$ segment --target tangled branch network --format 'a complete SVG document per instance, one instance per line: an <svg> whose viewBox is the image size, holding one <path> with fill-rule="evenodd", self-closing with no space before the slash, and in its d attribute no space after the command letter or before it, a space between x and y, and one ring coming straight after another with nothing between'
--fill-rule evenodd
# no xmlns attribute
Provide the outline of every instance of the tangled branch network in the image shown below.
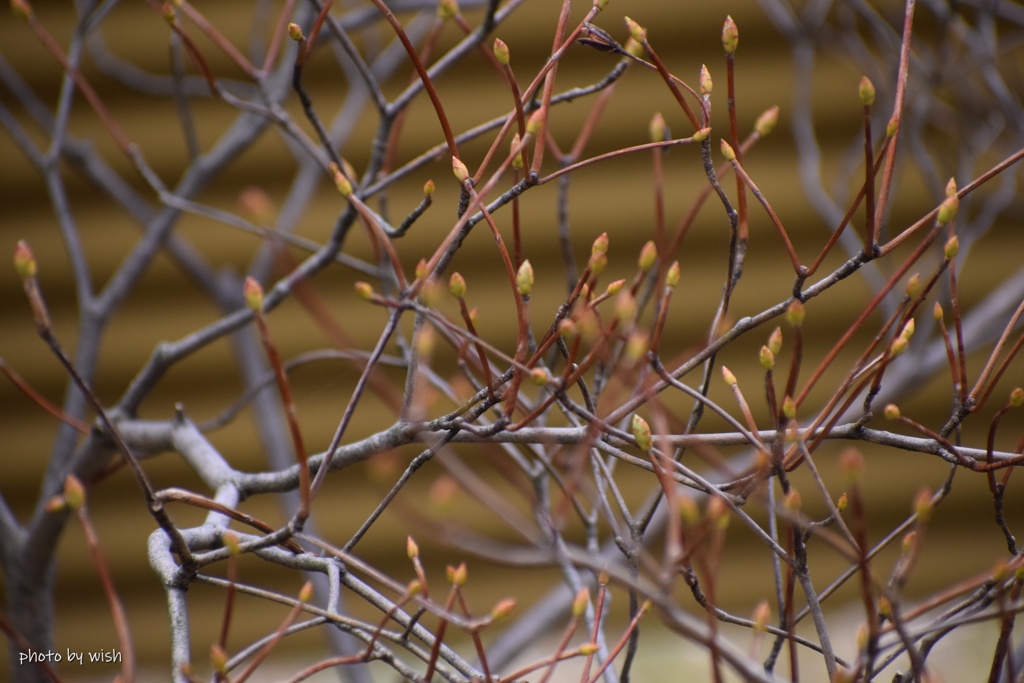
<svg viewBox="0 0 1024 683"><path fill-rule="evenodd" d="M174 681L304 680L330 669L349 680L654 681L669 667L693 666L694 680L933 681L947 643L982 628L984 648L968 665L992 682L1021 680L1024 657L1012 647L1024 573L1011 476L1024 459L1021 316L1024 310L1017 161L1024 155L1021 61L1024 13L1013 3L927 1L898 3L760 1L720 17L714 3L630 2L628 18L612 3L424 0L200 2L77 2L60 10L13 0L0 51L0 123L46 199L43 226L8 238L28 306L4 325L37 331L27 359L47 352L59 362L63 397L53 401L29 361L1 361L9 404L48 414L45 464L30 472L33 502L0 485L0 564L7 596L1 618L13 681L71 680L55 658L69 606L57 598L68 523L78 524L117 642L119 679L131 682L154 664L124 590L131 572L109 550L112 531L95 522L97 503L147 521L148 540L126 533L117 544L144 548L166 607L171 659L160 664ZM788 45L787 86L744 81L739 22L754 50ZM174 316L159 304L134 307L152 279L170 278L188 318L160 343L139 320ZM117 244L96 236L82 192L115 223L139 228ZM111 373L105 356L120 340L148 357ZM821 73L828 74L837 104L822 121ZM132 116L132 97L146 100L154 138ZM967 527L973 546L953 559L948 540ZM788 97L744 110L745 92ZM274 621L253 634L246 605ZM34 81L28 63L47 63L52 81ZM207 355L227 349L230 362L212 369Z"/></svg>

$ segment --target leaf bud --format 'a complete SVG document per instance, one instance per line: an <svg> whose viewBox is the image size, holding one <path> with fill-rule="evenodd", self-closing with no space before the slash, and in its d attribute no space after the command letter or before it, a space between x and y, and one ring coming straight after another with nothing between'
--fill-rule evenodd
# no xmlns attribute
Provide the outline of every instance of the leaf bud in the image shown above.
<svg viewBox="0 0 1024 683"><path fill-rule="evenodd" d="M355 283L354 288L357 295L360 298L368 301L372 299L374 295L374 289L370 283L363 281L359 281Z"/></svg>
<svg viewBox="0 0 1024 683"><path fill-rule="evenodd" d="M646 29L642 27L627 15L624 19L631 36L636 42L642 44L646 42L647 38L647 34Z"/></svg>
<svg viewBox="0 0 1024 683"><path fill-rule="evenodd" d="M492 609L490 614L492 621L499 621L505 618L515 610L517 606L516 600L512 598L503 598Z"/></svg>
<svg viewBox="0 0 1024 683"><path fill-rule="evenodd" d="M254 278L250 276L245 279L243 286L243 294L246 305L250 310L257 311L262 310L263 300L263 290L259 282Z"/></svg>
<svg viewBox="0 0 1024 683"><path fill-rule="evenodd" d="M466 166L458 157L452 156L452 163L453 173L460 184L466 183L470 176Z"/></svg>
<svg viewBox="0 0 1024 683"><path fill-rule="evenodd" d="M794 299L787 308L786 314L786 318L789 325L794 328L798 328L802 326L805 316L805 307L801 301Z"/></svg>
<svg viewBox="0 0 1024 683"><path fill-rule="evenodd" d="M953 260L957 255L959 251L959 238L955 235L948 239L944 247L944 255L947 260Z"/></svg>
<svg viewBox="0 0 1024 683"><path fill-rule="evenodd" d="M876 92L873 84L867 76L864 76L860 81L858 90L860 99L863 105L867 106L871 106L874 102Z"/></svg>
<svg viewBox="0 0 1024 683"><path fill-rule="evenodd" d="M449 283L449 291L454 297L460 299L464 297L466 293L466 283L464 277L457 271L450 276Z"/></svg>
<svg viewBox="0 0 1024 683"><path fill-rule="evenodd" d="M959 200L958 195L954 194L947 197L940 206L938 211L937 220L940 225L946 225L956 217L959 205Z"/></svg>
<svg viewBox="0 0 1024 683"><path fill-rule="evenodd" d="M14 261L15 269L19 277L24 281L28 280L35 277L37 273L37 264L31 249L25 240L18 240L14 254Z"/></svg>
<svg viewBox="0 0 1024 683"><path fill-rule="evenodd" d="M650 450L652 441L650 425L638 414L634 414L632 422L632 434L637 443L638 447L645 452Z"/></svg>
<svg viewBox="0 0 1024 683"><path fill-rule="evenodd" d="M722 31L722 42L724 50L728 54L734 54L737 48L739 38L737 25L731 16L726 16Z"/></svg>
<svg viewBox="0 0 1024 683"><path fill-rule="evenodd" d="M658 255L655 243L652 240L645 243L642 248L638 258L638 266L642 273L646 273L652 268L656 261Z"/></svg>
<svg viewBox="0 0 1024 683"><path fill-rule="evenodd" d="M722 154L726 160L731 162L736 159L736 155L734 150L730 144L723 138L722 138L720 142L720 146Z"/></svg>
<svg viewBox="0 0 1024 683"><path fill-rule="evenodd" d="M65 478L64 491L64 500L68 508L74 511L81 510L85 505L85 501L86 495L84 486L81 481L74 474L70 474Z"/></svg>
<svg viewBox="0 0 1024 683"><path fill-rule="evenodd" d="M678 261L674 261L666 273L666 278L665 282L666 286L673 289L678 285L680 278L680 269Z"/></svg>
<svg viewBox="0 0 1024 683"><path fill-rule="evenodd" d="M769 337L767 345L773 354L776 355L781 352L783 339L782 333L780 327L776 327L772 332Z"/></svg>
<svg viewBox="0 0 1024 683"><path fill-rule="evenodd" d="M779 110L779 106L773 106L762 113L758 118L755 123L754 129L758 136L763 138L771 133L778 122Z"/></svg>
<svg viewBox="0 0 1024 683"><path fill-rule="evenodd" d="M707 97L713 92L713 82L708 69L706 65L702 65L699 75L699 91L702 96Z"/></svg>
<svg viewBox="0 0 1024 683"><path fill-rule="evenodd" d="M503 66L507 66L510 61L510 53L507 44L499 38L495 38L493 45L493 53L498 62Z"/></svg>
<svg viewBox="0 0 1024 683"><path fill-rule="evenodd" d="M663 142L666 138L666 123L663 115L659 112L655 112L651 119L649 126L649 137L651 142Z"/></svg>
<svg viewBox="0 0 1024 683"><path fill-rule="evenodd" d="M523 296L527 296L531 293L534 283L534 273L533 268L529 260L524 260L518 270L516 278L517 286L519 293Z"/></svg>

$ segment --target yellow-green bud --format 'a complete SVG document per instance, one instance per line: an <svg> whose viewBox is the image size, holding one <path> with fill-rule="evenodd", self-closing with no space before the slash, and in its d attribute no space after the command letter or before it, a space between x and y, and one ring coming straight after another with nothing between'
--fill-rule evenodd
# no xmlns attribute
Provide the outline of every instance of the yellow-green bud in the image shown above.
<svg viewBox="0 0 1024 683"><path fill-rule="evenodd" d="M524 167L524 161L522 151L514 152L519 148L521 139L518 133L513 136L510 146L510 151L516 153L512 160L512 165L515 170L522 170Z"/></svg>
<svg viewBox="0 0 1024 683"><path fill-rule="evenodd" d="M641 329L637 329L630 333L627 339L625 350L625 359L627 364L632 365L636 363L644 357L648 350L649 346L649 339L647 333Z"/></svg>
<svg viewBox="0 0 1024 683"><path fill-rule="evenodd" d="M428 179L424 184L423 188L423 192L426 197L431 197L434 193L435 189L435 185L433 179Z"/></svg>
<svg viewBox="0 0 1024 683"><path fill-rule="evenodd" d="M706 65L702 65L699 76L699 90L701 95L705 97L709 96L713 90L713 82L708 69Z"/></svg>
<svg viewBox="0 0 1024 683"><path fill-rule="evenodd" d="M951 260L955 258L959 251L959 238L955 235L949 238L944 246L944 255L946 259Z"/></svg>
<svg viewBox="0 0 1024 683"><path fill-rule="evenodd" d="M932 492L926 487L920 490L916 496L914 502L914 509L917 519L922 522L926 522L930 519L934 506L932 500Z"/></svg>
<svg viewBox="0 0 1024 683"><path fill-rule="evenodd" d="M664 118L660 112L656 112L652 117L649 126L649 137L651 142L660 142L666 140L666 123Z"/></svg>
<svg viewBox="0 0 1024 683"><path fill-rule="evenodd" d="M32 19L33 15L33 10L30 4L25 0L11 0L11 6L13 14L18 18L26 21Z"/></svg>
<svg viewBox="0 0 1024 683"><path fill-rule="evenodd" d="M667 287L675 289L679 282L681 273L678 261L674 261L666 273L666 278L665 283Z"/></svg>
<svg viewBox="0 0 1024 683"><path fill-rule="evenodd" d="M23 240L19 240L16 246L14 254L14 261L15 269L19 277L24 281L35 277L37 273L37 264L32 251L27 242Z"/></svg>
<svg viewBox="0 0 1024 683"><path fill-rule="evenodd" d="M794 299L787 308L786 317L787 321L791 327L798 328L802 326L805 316L805 308L802 302Z"/></svg>
<svg viewBox="0 0 1024 683"><path fill-rule="evenodd" d="M86 494L84 486L80 480L73 474L68 474L65 480L64 489L64 499L68 508L74 511L78 511L84 507Z"/></svg>
<svg viewBox="0 0 1024 683"><path fill-rule="evenodd" d="M353 189L349 180L336 164L330 164L330 171L332 174L332 178L337 190L342 196L348 198L351 194Z"/></svg>
<svg viewBox="0 0 1024 683"><path fill-rule="evenodd" d="M625 52L635 57L641 57L645 52L643 45L630 37L623 46Z"/></svg>
<svg viewBox="0 0 1024 683"><path fill-rule="evenodd" d="M454 586L459 587L464 586L468 578L468 568L464 562L456 567L447 566L446 571L447 580Z"/></svg>
<svg viewBox="0 0 1024 683"><path fill-rule="evenodd" d="M603 253L597 253L592 255L588 263L588 267L593 275L598 275L604 270L607 265L607 256Z"/></svg>
<svg viewBox="0 0 1024 683"><path fill-rule="evenodd" d="M657 260L657 249L655 244L652 240L645 243L642 248L638 258L638 266L641 271L645 273L651 269Z"/></svg>
<svg viewBox="0 0 1024 683"><path fill-rule="evenodd" d="M721 368L721 373L724 380L727 386L732 387L736 386L737 380L734 374L727 367L723 365Z"/></svg>
<svg viewBox="0 0 1024 683"><path fill-rule="evenodd" d="M590 601L590 592L588 587L584 587L577 592L572 604L572 614L575 618L579 618L583 616Z"/></svg>
<svg viewBox="0 0 1024 683"><path fill-rule="evenodd" d="M764 137L770 134L773 130L777 123L779 114L779 106L773 106L762 113L758 118L755 123L754 129L759 137Z"/></svg>
<svg viewBox="0 0 1024 683"><path fill-rule="evenodd" d="M625 279L620 279L612 282L607 286L605 292L606 296L611 297L617 295L622 289L625 283Z"/></svg>
<svg viewBox="0 0 1024 683"><path fill-rule="evenodd" d="M896 420L900 419L901 415L900 408L895 404L891 403L886 405L884 409L884 416L889 420Z"/></svg>
<svg viewBox="0 0 1024 683"><path fill-rule="evenodd" d="M783 336L780 327L776 327L769 336L767 346L775 356L782 350Z"/></svg>
<svg viewBox="0 0 1024 683"><path fill-rule="evenodd" d="M297 597L300 603L306 604L312 599L314 591L314 585L312 581L308 581L301 587Z"/></svg>
<svg viewBox="0 0 1024 683"><path fill-rule="evenodd" d="M459 12L459 7L456 0L439 0L437 11L437 16L441 19L446 21L454 18Z"/></svg>
<svg viewBox="0 0 1024 683"><path fill-rule="evenodd" d="M407 557L410 559L416 559L419 555L419 549L418 545L415 541L412 536L407 536Z"/></svg>
<svg viewBox="0 0 1024 683"><path fill-rule="evenodd" d="M739 39L737 26L732 17L727 15L722 30L722 42L724 50L728 54L734 54L737 48Z"/></svg>
<svg viewBox="0 0 1024 683"><path fill-rule="evenodd" d="M923 288L922 278L919 273L916 273L907 281L906 290L907 295L912 299L917 297L921 292Z"/></svg>
<svg viewBox="0 0 1024 683"><path fill-rule="evenodd" d="M796 407L795 400L790 396L785 396L783 403L783 416L788 420L793 420L796 416Z"/></svg>
<svg viewBox="0 0 1024 683"><path fill-rule="evenodd" d="M367 282L363 281L355 282L354 288L356 293L360 298L368 301L372 299L374 295L374 288Z"/></svg>
<svg viewBox="0 0 1024 683"><path fill-rule="evenodd" d="M457 271L450 276L449 283L449 292L455 297L460 299L464 297L466 293L466 283L463 276Z"/></svg>
<svg viewBox="0 0 1024 683"><path fill-rule="evenodd" d="M1018 408L1024 405L1024 388L1016 387L1011 392L1009 402L1010 406L1014 408Z"/></svg>
<svg viewBox="0 0 1024 683"><path fill-rule="evenodd" d="M647 34L646 29L642 27L628 16L627 15L624 19L631 36L636 42L642 44L646 42L647 38Z"/></svg>
<svg viewBox="0 0 1024 683"><path fill-rule="evenodd" d="M523 296L527 296L531 293L534 283L534 272L531 264L529 260L524 260L518 270L516 278L517 286L519 293Z"/></svg>
<svg viewBox="0 0 1024 683"><path fill-rule="evenodd" d="M908 341L913 337L916 327L915 321L912 317L906 323L901 331L899 336L908 340Z"/></svg>
<svg viewBox="0 0 1024 683"><path fill-rule="evenodd" d="M236 556L241 553L240 540L238 535L229 529L225 529L221 534L221 540L225 548L227 548L231 555Z"/></svg>
<svg viewBox="0 0 1024 683"><path fill-rule="evenodd" d="M535 136L540 130L542 125L544 114L543 109L538 109L528 118L526 125L526 132L530 135Z"/></svg>
<svg viewBox="0 0 1024 683"><path fill-rule="evenodd" d="M529 379L532 384L536 386L543 386L547 384L550 378L550 375L546 368L540 367L535 367L530 370Z"/></svg>
<svg viewBox="0 0 1024 683"><path fill-rule="evenodd" d="M730 144L722 137L720 144L722 154L726 160L731 162L736 159L736 155L734 150Z"/></svg>
<svg viewBox="0 0 1024 683"><path fill-rule="evenodd" d="M454 156L452 158L452 163L453 173L460 184L466 183L470 176L467 167L461 160Z"/></svg>
<svg viewBox="0 0 1024 683"><path fill-rule="evenodd" d="M695 142L703 142L710 134L712 129L710 127L706 127L700 129L693 134L690 138Z"/></svg>
<svg viewBox="0 0 1024 683"><path fill-rule="evenodd" d="M645 452L650 450L652 442L650 425L638 414L634 414L632 422L632 434L637 443L638 447Z"/></svg>
<svg viewBox="0 0 1024 683"><path fill-rule="evenodd" d="M717 495L713 495L708 501L706 511L707 516L714 526L719 531L724 531L728 526L730 517L729 516L730 510L724 499Z"/></svg>
<svg viewBox="0 0 1024 683"><path fill-rule="evenodd" d="M293 22L288 24L287 29L288 34L290 39L297 42L303 40L304 38L303 32L300 26L296 23Z"/></svg>
<svg viewBox="0 0 1024 683"><path fill-rule="evenodd" d="M944 316L944 312L942 306L937 301L933 307L933 318L937 321L941 321Z"/></svg>
<svg viewBox="0 0 1024 683"><path fill-rule="evenodd" d="M425 258L421 258L417 264L414 271L415 276L417 279L421 279L425 278L428 274L428 264Z"/></svg>
<svg viewBox="0 0 1024 683"><path fill-rule="evenodd" d="M860 80L859 87L859 96L862 103L866 106L871 106L874 101L876 92L872 82L866 75Z"/></svg>
<svg viewBox="0 0 1024 683"><path fill-rule="evenodd" d="M958 195L954 194L947 197L940 206L938 211L937 220L941 226L947 224L955 218L958 212L959 200Z"/></svg>
<svg viewBox="0 0 1024 683"><path fill-rule="evenodd" d="M516 609L517 603L515 599L511 598L505 598L500 600L491 611L491 617L492 621L499 621L507 617L510 613Z"/></svg>
<svg viewBox="0 0 1024 683"><path fill-rule="evenodd" d="M243 286L243 294L246 305L250 310L257 311L262 310L263 300L263 289L257 280L250 276L245 279Z"/></svg>
<svg viewBox="0 0 1024 683"><path fill-rule="evenodd" d="M949 197L957 194L958 190L957 184L954 178L950 178L945 188L945 196Z"/></svg>
<svg viewBox="0 0 1024 683"><path fill-rule="evenodd" d="M616 297L614 303L614 308L615 316L621 325L627 325L635 319L638 309L636 300L632 293L627 290L622 290Z"/></svg>
<svg viewBox="0 0 1024 683"><path fill-rule="evenodd" d="M766 346L762 346L759 355L759 360L763 368L769 371L774 368L775 358L771 350Z"/></svg>
<svg viewBox="0 0 1024 683"><path fill-rule="evenodd" d="M894 115L889 121L887 125L886 132L886 137L893 137L897 132L899 128L899 121L898 117Z"/></svg>
<svg viewBox="0 0 1024 683"><path fill-rule="evenodd" d="M507 44L499 38L495 38L493 45L493 52L495 57L499 63L504 66L508 65L510 61L510 53Z"/></svg>
<svg viewBox="0 0 1024 683"><path fill-rule="evenodd" d="M841 514L847 508L848 504L848 495L844 492L839 498L836 503L836 508Z"/></svg>
<svg viewBox="0 0 1024 683"><path fill-rule="evenodd" d="M228 658L226 651L217 643L212 643L210 650L210 660L213 670L220 674L226 674Z"/></svg>
<svg viewBox="0 0 1024 683"><path fill-rule="evenodd" d="M681 495L678 500L679 504L679 515L681 520L686 524L691 526L697 523L700 518L700 510L695 500L691 496Z"/></svg>

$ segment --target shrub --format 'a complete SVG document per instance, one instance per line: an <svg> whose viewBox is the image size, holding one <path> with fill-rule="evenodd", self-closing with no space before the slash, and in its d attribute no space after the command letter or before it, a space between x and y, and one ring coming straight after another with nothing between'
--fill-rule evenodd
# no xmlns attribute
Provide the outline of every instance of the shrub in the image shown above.
<svg viewBox="0 0 1024 683"><path fill-rule="evenodd" d="M132 621L120 597L128 569L108 557L90 505L115 499L134 521L149 513L148 559L168 605L172 677L244 681L281 645L312 629L328 633L332 654L290 666L293 681L333 667L361 681L382 668L410 680L542 680L574 663L576 680L626 680L667 636L700 652L714 681L729 671L743 679L871 680L900 666L924 681L942 638L978 622L993 627L980 663L992 680L1021 671L1009 641L1020 602L1022 563L1005 506L1012 472L1020 460L1022 274L987 262L1008 248L1024 121L1013 64L1023 21L1015 5L906 8L892 15L853 3L829 9L765 0L763 11L792 48L792 104L778 75L753 83L780 105L745 111L738 23L724 17L720 47L695 62L669 48L686 27L647 21L645 13L686 24L699 10L630 4L631 19L603 0L581 11L492 2L394 2L333 9L331 3L256 4L254 46L245 52L237 6L209 9L181 0L144 16L113 4L83 5L68 37L24 0L12 0L20 39L59 65L62 85L49 104L7 63L0 74L16 108L0 107L6 132L40 174L72 280L53 313L43 297L60 257L34 255L35 232L11 246L37 333L68 381L61 406L5 361L8 384L55 417L40 495L27 523L0 504L9 664L16 681L54 678L57 549L68 522L78 521L116 634L123 681L136 676ZM827 150L836 161L822 162L811 102L817 58L846 74L853 55L869 75L836 79L844 113ZM102 245L83 228L81 181L140 236ZM170 41L169 66L110 50L130 16L138 40ZM174 112L153 112L156 138L129 127L130 92L158 95ZM102 352L119 338L149 355L136 367L107 371ZM154 344L132 299L143 291L160 300L147 309L176 339ZM248 618L243 602L278 620L250 644L232 636ZM977 538L966 565L947 550L959 524ZM800 198L789 197L775 158L795 165ZM370 541L407 559L380 565L364 550ZM765 140L780 117L794 126L779 144ZM959 501L977 501L982 488L988 511L977 519ZM197 596L218 605L214 622L198 616ZM169 257L191 289L161 273ZM76 121L87 114L100 131L81 136ZM175 119L185 146L166 148ZM553 47L540 56L529 45L554 35ZM537 576L557 581L540 599ZM919 580L925 562L945 565ZM338 102L339 67L348 91Z"/></svg>

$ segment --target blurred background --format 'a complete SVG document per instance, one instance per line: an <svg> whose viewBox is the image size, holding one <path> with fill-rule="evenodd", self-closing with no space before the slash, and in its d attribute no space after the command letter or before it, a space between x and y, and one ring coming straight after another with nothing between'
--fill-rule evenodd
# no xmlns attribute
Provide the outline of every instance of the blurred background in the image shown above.
<svg viewBox="0 0 1024 683"><path fill-rule="evenodd" d="M624 13L648 28L649 40L672 72L695 86L702 63L714 78L712 124L717 140L727 129L721 26L728 13L740 28L736 67L737 119L742 138L765 109L779 106L779 126L744 158L745 166L789 231L805 264L820 251L863 180L862 110L856 89L862 75L870 76L879 92L873 123L877 141L892 111L903 8L902 2L675 2L613 0L594 23L625 43ZM1024 89L1024 11L1017 3L918 2L905 128L883 242L938 205L948 177L964 185L1024 144L1020 94ZM197 155L216 146L240 112L209 94L195 62L175 51L158 3L109 3L85 47L81 70L125 133L167 185L174 187ZM19 238L32 243L57 335L74 350L80 315L69 257L42 174L18 147L27 139L45 151L64 72L26 23L7 12L0 19L0 254L11 254ZM467 525L503 539L512 532L432 462L358 546L362 559L399 577L410 576L404 557L406 533L417 536L432 572L469 558L474 606L482 611L507 594L527 605L560 584L556 570L535 569L529 574L477 558L445 541L446 525ZM963 310L1005 307L971 320L983 342L967 363L974 378L1020 296L1023 209L1014 169L965 200L958 225L964 245L958 273ZM224 314L168 253L158 257L108 323L95 374L96 393L114 404L161 341L181 338ZM89 505L131 625L140 662L158 681L170 654L164 594L146 560L146 538L155 528L130 473L121 468L95 487ZM315 244L326 240L345 204L323 173L304 196L293 191L303 171L295 144L271 127L192 198L205 206L252 217L252 196L268 198L278 225ZM596 235L610 236L609 277L631 277L639 248L652 236L653 209L651 155L639 152L574 172L568 207L576 259L582 264ZM983 476L959 476L956 492L939 510L906 597L924 596L985 571L1006 554ZM314 278L315 299L342 335L327 334L309 309L292 298L272 313L269 326L285 360L320 348L372 349L386 314L352 296L352 284L366 275L341 263ZM677 255L684 275L662 347L666 357L679 357L700 347L718 303L728 255L728 225L719 203L706 203ZM57 427L55 420L6 381L0 383L0 495L22 523L34 513ZM61 162L76 233L94 288L101 290L138 243L144 220L92 185L69 157ZM363 174L379 120L344 55L324 45L305 66L304 83L322 120L333 127L342 157ZM231 343L222 339L174 366L139 409L142 418L168 419L178 403L200 424L225 412L244 390ZM109 651L117 642L80 528L70 524L58 548L57 650ZM633 66L617 84L583 157L647 142L651 114L662 111L674 136L687 136L690 126L656 73ZM330 477L312 519L323 538L342 544L378 502L416 450L401 450ZM0 266L0 357L40 394L60 405L69 381L38 337L14 270ZM266 256L264 238L207 217L185 213L173 233L227 281L258 269L272 282L306 253L295 245L274 266ZM536 332L544 331L563 296L566 271L557 238L558 182L530 190L522 215L524 251L537 271L538 292L530 306ZM444 154L389 186L386 209L397 221L419 202L426 179L438 184L434 205L397 244L408 273L451 227L458 192ZM919 488L940 486L949 468L933 456L888 451L878 462L866 447L869 519L882 535L905 517ZM735 321L788 298L793 272L771 221L750 196L750 253L730 314ZM291 376L306 444L315 453L326 448L359 370L337 360L299 366ZM484 338L512 340L516 328L492 238L477 228L451 265L465 276ZM507 112L512 97L480 54L472 54L435 81L455 134ZM870 267L807 308L806 374L813 369L900 262L899 258ZM940 350L923 334L907 364L893 369L904 413L938 431L951 411L949 371L924 361ZM493 33L508 43L521 88L539 71L550 51L560 2L527 0ZM195 6L242 53L261 63L281 2L195 2ZM767 566L764 549L736 525L717 586L722 607L745 614L770 589L770 575L750 577L751 565ZM94 151L154 213L159 204L80 93L71 106L68 134L85 152ZM666 223L676 226L706 184L697 146L680 146L665 154ZM255 471L269 466L250 410L207 435L236 468ZM422 95L411 107L395 157L397 167L444 141L433 110ZM556 91L595 84L607 75L618 58L577 44L560 63ZM197 644L214 636L223 608L223 591L197 585L191 597ZM84 3L37 3L36 19L66 50ZM593 94L554 108L553 138L567 152L596 102ZM242 600L231 636L238 646L272 630L284 614ZM229 92L246 92L246 75L192 25L196 47ZM982 445L991 415L1024 374L1018 359L1006 373L984 415L966 425L963 443ZM381 21L363 21L351 33L367 62L388 54L394 35ZM202 487L184 463L168 454L145 462L156 486ZM883 321L878 312L809 398L825 398ZM372 394L359 406L350 441L391 425L395 414ZM754 368L769 328L738 340L719 360L739 374ZM295 574L242 561L239 579L293 593L300 587ZM412 34L422 36L436 15L429 3L406 2L399 16ZM287 519L279 501L268 496L246 502L247 510L275 525ZM412 73L400 60L382 85L388 99L402 93ZM1013 450L1024 422L1013 413L1003 421L996 447ZM281 648L287 657L323 650L316 633L293 638ZM183 69L191 131L166 76ZM374 258L365 234L353 229L344 251L363 260ZM481 162L492 135L459 147L471 170ZM115 666L62 668L66 680L113 674ZM371 4L336 2L334 16L373 16ZM283 106L307 135L314 135L293 93ZM453 23L443 29L436 55L456 44L464 35ZM845 565L826 558L815 569L823 586ZM840 444L820 449L821 468L832 477ZM200 523L203 516L184 507L171 510L178 524ZM821 268L828 273L850 255L842 243ZM1024 520L1020 499L1007 497L1007 519ZM643 493L653 484L644 473L627 482ZM482 11L467 3L463 16L476 27ZM709 415L702 430L723 431L726 424ZM591 6L581 1L571 12L573 26ZM979 642L991 642L994 626L983 625ZM455 368L452 356L437 359L441 370ZM542 176L558 168L550 151ZM399 388L405 372L385 371ZM921 267L933 267L941 253L930 253ZM731 174L722 185L734 197Z"/></svg>

